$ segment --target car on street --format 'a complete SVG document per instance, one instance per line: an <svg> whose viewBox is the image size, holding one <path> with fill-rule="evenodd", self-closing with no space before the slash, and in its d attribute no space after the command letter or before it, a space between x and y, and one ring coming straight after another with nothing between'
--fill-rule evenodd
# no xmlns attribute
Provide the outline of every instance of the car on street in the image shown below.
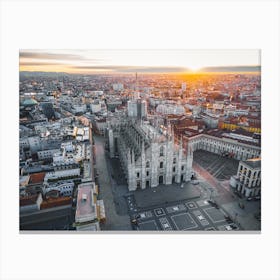
<svg viewBox="0 0 280 280"><path fill-rule="evenodd" d="M253 199L253 197L249 197L248 196L247 201L252 201Z"/></svg>
<svg viewBox="0 0 280 280"><path fill-rule="evenodd" d="M227 231L231 231L232 229L232 227L230 225L226 225L225 228Z"/></svg>
<svg viewBox="0 0 280 280"><path fill-rule="evenodd" d="M233 224L228 225L234 230L234 229L238 229L237 225Z"/></svg>

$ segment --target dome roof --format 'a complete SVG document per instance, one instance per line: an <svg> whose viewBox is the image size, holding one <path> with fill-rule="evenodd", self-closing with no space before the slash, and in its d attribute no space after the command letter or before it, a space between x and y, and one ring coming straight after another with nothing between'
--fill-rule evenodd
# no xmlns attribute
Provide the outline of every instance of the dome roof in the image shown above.
<svg viewBox="0 0 280 280"><path fill-rule="evenodd" d="M21 102L21 105L26 106L30 106L38 104L39 103L35 100L31 98L27 98L29 99L25 99L25 100Z"/></svg>

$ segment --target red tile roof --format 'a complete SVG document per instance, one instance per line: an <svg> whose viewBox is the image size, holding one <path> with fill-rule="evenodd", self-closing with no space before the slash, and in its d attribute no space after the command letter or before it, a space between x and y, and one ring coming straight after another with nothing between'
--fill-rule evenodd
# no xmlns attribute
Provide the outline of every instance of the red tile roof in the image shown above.
<svg viewBox="0 0 280 280"><path fill-rule="evenodd" d="M72 198L70 197L61 197L55 198L51 197L46 200L44 200L41 204L40 209L45 209L60 206L67 205L72 203Z"/></svg>
<svg viewBox="0 0 280 280"><path fill-rule="evenodd" d="M25 206L35 204L37 200L38 196L38 194L34 195L33 195L25 197L20 197L20 206Z"/></svg>
<svg viewBox="0 0 280 280"><path fill-rule="evenodd" d="M30 175L29 184L35 184L42 183L44 181L45 173L46 172L41 172L39 173L35 173Z"/></svg>

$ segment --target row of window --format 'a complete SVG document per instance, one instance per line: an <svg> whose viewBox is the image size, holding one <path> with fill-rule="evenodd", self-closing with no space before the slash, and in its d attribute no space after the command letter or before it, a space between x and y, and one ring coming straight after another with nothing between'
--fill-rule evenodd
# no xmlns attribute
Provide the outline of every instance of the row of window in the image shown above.
<svg viewBox="0 0 280 280"><path fill-rule="evenodd" d="M233 144L225 143L221 141L218 141L206 139L202 139L200 140L191 142L194 144L200 144L210 146L211 146L213 143L215 148L217 144L217 147L221 146L230 148L229 147L233 148L237 150L247 151L248 152L252 152L257 154L258 152L257 150L253 150L248 148L246 150L245 148L238 145L239 146L237 146ZM194 147L197 147L197 145L194 145Z"/></svg>
<svg viewBox="0 0 280 280"><path fill-rule="evenodd" d="M72 195L72 191L65 191L61 193L63 196L68 195Z"/></svg>
<svg viewBox="0 0 280 280"><path fill-rule="evenodd" d="M137 172L136 174L136 178L140 178L140 172ZM146 171L146 175L147 177L151 174L150 173L149 171ZM163 168L163 162L160 162L160 168ZM172 171L173 169L173 172L176 172L176 167L173 167ZM184 166L181 166L181 170L184 171Z"/></svg>

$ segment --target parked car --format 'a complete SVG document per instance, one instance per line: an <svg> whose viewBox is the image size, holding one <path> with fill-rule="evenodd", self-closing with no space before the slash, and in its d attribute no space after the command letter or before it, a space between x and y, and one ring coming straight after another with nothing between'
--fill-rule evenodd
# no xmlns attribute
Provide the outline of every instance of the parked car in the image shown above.
<svg viewBox="0 0 280 280"><path fill-rule="evenodd" d="M226 225L225 228L227 231L231 231L232 229L230 225Z"/></svg>
<svg viewBox="0 0 280 280"><path fill-rule="evenodd" d="M234 231L234 229L238 229L237 225L233 224L230 225L230 226Z"/></svg>

